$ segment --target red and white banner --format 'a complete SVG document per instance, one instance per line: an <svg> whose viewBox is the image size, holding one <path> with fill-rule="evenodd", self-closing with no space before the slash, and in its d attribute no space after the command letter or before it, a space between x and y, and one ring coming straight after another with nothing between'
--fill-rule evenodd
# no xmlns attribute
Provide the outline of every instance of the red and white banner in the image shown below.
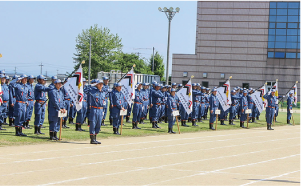
<svg viewBox="0 0 301 186"><path fill-rule="evenodd" d="M224 83L223 87L225 88L224 92L225 92L227 99L227 104L230 105L232 104L231 97L231 95L230 90L231 92L230 84L230 80L228 80Z"/></svg>
<svg viewBox="0 0 301 186"><path fill-rule="evenodd" d="M265 100L263 96L266 94L267 90L266 89L266 85L264 85L260 88L259 89L258 91L262 92L261 93L261 95L260 96L263 102L264 106L265 109L267 105L267 100Z"/></svg>

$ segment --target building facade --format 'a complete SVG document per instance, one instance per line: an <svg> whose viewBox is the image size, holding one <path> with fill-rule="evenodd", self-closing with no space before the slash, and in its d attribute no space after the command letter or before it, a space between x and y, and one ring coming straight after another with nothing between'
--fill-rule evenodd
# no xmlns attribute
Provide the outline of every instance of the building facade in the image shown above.
<svg viewBox="0 0 301 186"><path fill-rule="evenodd" d="M196 37L195 54L173 54L172 67L172 82L184 83L193 75L194 77L193 82L200 83L204 86L209 87L220 86L230 76L232 76L231 83L232 88L237 86L257 88L263 85L267 81L269 89L278 78L279 86L279 94L285 94L300 78L300 2L287 2L251 1L239 2L221 1L217 2L209 1L197 2L197 18Z"/></svg>

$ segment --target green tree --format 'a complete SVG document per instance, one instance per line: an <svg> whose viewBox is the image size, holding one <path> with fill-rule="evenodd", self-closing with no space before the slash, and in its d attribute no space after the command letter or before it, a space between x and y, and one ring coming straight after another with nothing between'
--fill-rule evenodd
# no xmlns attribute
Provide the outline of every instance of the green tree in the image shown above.
<svg viewBox="0 0 301 186"><path fill-rule="evenodd" d="M142 59L138 58L140 57L134 53L129 54L127 53L122 53L120 58L115 62L116 66L115 68L122 71L124 73L128 72L135 63L136 67L134 68L134 72L136 73L147 74L152 73L150 69L148 64Z"/></svg>
<svg viewBox="0 0 301 186"><path fill-rule="evenodd" d="M97 24L96 24L88 29L84 30L77 36L76 41L76 52L74 59L76 64L73 69L78 69L79 65L82 60L85 60L86 63L82 65L83 69L84 76L88 78L89 62L89 54L90 40L89 36L91 36L91 79L97 78L97 73L101 71L105 71L107 72L115 68L115 63L121 56L121 51L122 47L121 38L116 34L112 34L108 28L99 28Z"/></svg>
<svg viewBox="0 0 301 186"><path fill-rule="evenodd" d="M163 61L163 57L156 51L155 55L154 56L154 73L152 74L157 75L159 75L161 77L161 81L165 81L164 73L165 71L165 67ZM149 68L152 69L153 57L153 55L152 55L149 61Z"/></svg>

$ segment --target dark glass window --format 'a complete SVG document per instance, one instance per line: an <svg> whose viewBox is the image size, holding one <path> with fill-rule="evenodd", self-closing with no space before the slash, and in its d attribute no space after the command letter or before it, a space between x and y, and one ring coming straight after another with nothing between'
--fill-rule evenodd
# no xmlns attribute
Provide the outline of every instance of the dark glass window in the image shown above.
<svg viewBox="0 0 301 186"><path fill-rule="evenodd" d="M274 58L274 52L268 52L268 58Z"/></svg>
<svg viewBox="0 0 301 186"><path fill-rule="evenodd" d="M202 81L202 86L203 86L208 88L209 86L209 82L205 81Z"/></svg>
<svg viewBox="0 0 301 186"><path fill-rule="evenodd" d="M283 52L275 52L275 58L284 58L285 57L285 53Z"/></svg>
<svg viewBox="0 0 301 186"><path fill-rule="evenodd" d="M300 53L297 53L297 58L300 58Z"/></svg>
<svg viewBox="0 0 301 186"><path fill-rule="evenodd" d="M271 48L282 49L300 49L300 2L270 2L269 17L268 45L268 48L273 49ZM285 52L268 52L268 58L297 58L297 54L295 55L289 51L287 56Z"/></svg>
<svg viewBox="0 0 301 186"><path fill-rule="evenodd" d="M242 88L246 88L249 89L249 83L242 83Z"/></svg>

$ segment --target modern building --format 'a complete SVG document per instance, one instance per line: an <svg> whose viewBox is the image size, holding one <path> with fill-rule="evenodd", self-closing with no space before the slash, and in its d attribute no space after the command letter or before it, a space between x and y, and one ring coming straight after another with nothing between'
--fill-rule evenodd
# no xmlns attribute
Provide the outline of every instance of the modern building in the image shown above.
<svg viewBox="0 0 301 186"><path fill-rule="evenodd" d="M172 67L172 82L181 83L186 83L190 76L194 75L193 82L200 83L204 86L209 87L220 86L229 76L233 76L231 80L231 88L236 86L257 88L263 85L267 80L269 89L274 83L278 79L280 95L285 93L293 86L295 82L300 80L300 2L287 2L251 1L237 1L233 2L227 1L202 1L197 3L197 16L196 37L195 54L173 54Z"/></svg>

